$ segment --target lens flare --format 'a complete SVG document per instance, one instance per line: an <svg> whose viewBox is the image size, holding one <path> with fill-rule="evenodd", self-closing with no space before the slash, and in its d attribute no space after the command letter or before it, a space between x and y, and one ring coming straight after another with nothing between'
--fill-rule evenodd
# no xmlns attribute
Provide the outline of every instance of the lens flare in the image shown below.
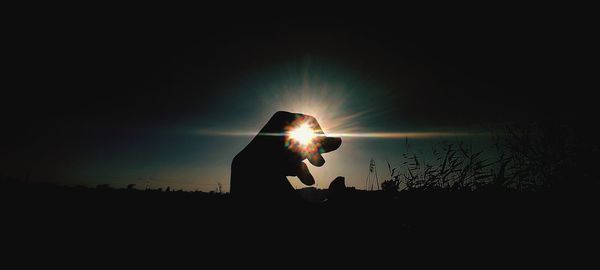
<svg viewBox="0 0 600 270"><path fill-rule="evenodd" d="M313 141L317 136L312 128L306 122L298 127L291 130L288 134L289 138L299 143L301 147L306 147L313 142Z"/></svg>
<svg viewBox="0 0 600 270"><path fill-rule="evenodd" d="M279 135L275 134L272 135L279 136L283 135L285 138L285 147L303 156L307 157L321 152L321 137L324 135L319 126L313 122L312 118L306 117L300 117L285 128L285 132Z"/></svg>

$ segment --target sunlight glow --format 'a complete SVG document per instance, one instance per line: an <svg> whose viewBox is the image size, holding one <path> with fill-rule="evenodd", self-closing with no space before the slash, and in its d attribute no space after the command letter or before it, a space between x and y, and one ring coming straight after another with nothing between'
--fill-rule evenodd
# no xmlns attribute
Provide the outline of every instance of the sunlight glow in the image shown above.
<svg viewBox="0 0 600 270"><path fill-rule="evenodd" d="M314 138L318 137L317 136L312 128L306 123L303 124L296 128L291 130L288 134L289 138L299 143L301 147L306 147L313 142Z"/></svg>
<svg viewBox="0 0 600 270"><path fill-rule="evenodd" d="M296 72L292 71L267 85L261 88L260 107L264 110L261 114L261 118L253 128L242 130L197 130L197 134L213 136L242 136L253 137L257 135L256 130L260 129L262 123L277 111L287 111L311 116L318 120L318 126L313 126L302 118L293 123L281 133L259 133L260 136L286 136L286 147L293 150L306 152L319 150L319 137L326 136L357 139L418 139L480 136L487 135L487 132L466 132L447 130L423 131L384 131L370 130L364 125L371 120L373 115L384 113L376 109L381 104L373 103L362 95L366 86L359 81L353 81L327 80L329 74L311 73L307 68ZM327 135L322 132L327 130Z"/></svg>
<svg viewBox="0 0 600 270"><path fill-rule="evenodd" d="M432 138L455 137L461 137L484 136L489 135L489 133L483 132L451 132L442 131L438 132L366 132L362 133L358 132L350 133L338 133L336 132L324 134L313 133L313 139L317 137L328 136L347 138L372 139L423 139ZM200 130L196 133L200 135L235 137L239 136L244 137L253 137L257 135L255 131L235 132L237 131L222 131ZM260 136L289 136L289 133L259 133Z"/></svg>

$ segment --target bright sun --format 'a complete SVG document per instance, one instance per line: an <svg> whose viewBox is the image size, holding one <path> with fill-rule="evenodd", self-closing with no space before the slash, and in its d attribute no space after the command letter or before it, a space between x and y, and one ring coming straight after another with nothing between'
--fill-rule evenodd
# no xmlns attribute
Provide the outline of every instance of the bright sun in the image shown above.
<svg viewBox="0 0 600 270"><path fill-rule="evenodd" d="M314 131L309 125L305 123L294 129L289 132L289 137L300 144L301 146L305 147L309 145L313 140L316 136L316 135Z"/></svg>

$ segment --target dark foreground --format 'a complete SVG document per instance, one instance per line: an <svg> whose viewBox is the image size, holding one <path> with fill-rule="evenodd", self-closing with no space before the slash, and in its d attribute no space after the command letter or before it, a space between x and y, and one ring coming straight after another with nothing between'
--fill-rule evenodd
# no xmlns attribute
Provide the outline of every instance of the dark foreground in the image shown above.
<svg viewBox="0 0 600 270"><path fill-rule="evenodd" d="M128 237L194 237L209 238L298 237L307 233L319 239L348 238L367 238L390 239L421 237L456 237L466 239L511 237L548 238L572 237L596 230L599 199L596 193L582 191L577 193L539 192L402 192L391 194L380 192L355 191L344 198L323 203L289 204L284 205L277 202L252 203L247 201L237 201L228 194L193 192L166 192L119 189L83 188L71 188L40 184L30 185L15 184L2 189L4 224L8 231L13 231L23 238L76 236L84 238L92 238L104 235Z"/></svg>
<svg viewBox="0 0 600 270"><path fill-rule="evenodd" d="M312 265L323 259L339 269L341 264L353 267L358 262L366 262L372 270L374 262L386 268L396 263L447 265L470 263L475 266L503 264L510 267L512 261L524 258L536 265L560 259L572 266L593 259L598 241L597 196L592 192L569 193L469 192L401 192L394 194L355 191L343 199L316 204L282 205L275 202L253 204L246 201L237 201L228 194L193 192L167 192L93 188L68 188L51 185L14 185L1 190L2 205L3 245L9 249L3 255L24 265L53 262L62 265L118 265L114 259L132 261L135 267L141 262L153 265L162 262L161 268L171 267L174 262L196 265L211 262L218 266L235 266L253 264L260 267L269 264L275 267L282 267L299 262Z"/></svg>

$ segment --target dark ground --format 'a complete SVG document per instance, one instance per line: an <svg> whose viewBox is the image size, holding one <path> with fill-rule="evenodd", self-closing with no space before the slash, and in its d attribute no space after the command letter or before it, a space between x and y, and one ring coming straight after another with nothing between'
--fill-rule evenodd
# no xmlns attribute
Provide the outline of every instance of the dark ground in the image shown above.
<svg viewBox="0 0 600 270"><path fill-rule="evenodd" d="M8 249L3 253L8 262L15 260L21 265L69 265L77 267L90 265L111 267L131 263L132 267L147 264L160 268L183 264L221 267L228 266L234 267L303 265L339 268L352 267L387 268L401 265L432 266L468 265L477 267L488 266L539 266L563 262L565 266L586 265L594 261L598 243L597 194L593 192L565 193L541 192L401 192L395 197L379 192L354 192L342 201L304 205L252 204L233 200L228 194L68 188L51 185L9 186L1 191L3 243Z"/></svg>
<svg viewBox="0 0 600 270"><path fill-rule="evenodd" d="M351 191L345 198L319 203L308 203L300 205L282 205L275 202L267 204L235 201L229 194L178 191L166 192L102 188L65 187L48 184L15 184L5 186L2 191L5 218L4 224L25 233L24 236L42 235L52 237L59 233L75 234L80 230L89 235L115 234L134 237L145 232L158 235L182 236L187 234L194 235L217 236L226 238L236 234L250 236L255 229L266 235L275 234L282 229L294 234L313 233L320 236L393 239L430 236L470 238L485 237L570 237L583 232L596 230L598 198L594 192L494 192L490 191L458 192L441 191L437 192L414 191L397 193L392 195L381 192Z"/></svg>

